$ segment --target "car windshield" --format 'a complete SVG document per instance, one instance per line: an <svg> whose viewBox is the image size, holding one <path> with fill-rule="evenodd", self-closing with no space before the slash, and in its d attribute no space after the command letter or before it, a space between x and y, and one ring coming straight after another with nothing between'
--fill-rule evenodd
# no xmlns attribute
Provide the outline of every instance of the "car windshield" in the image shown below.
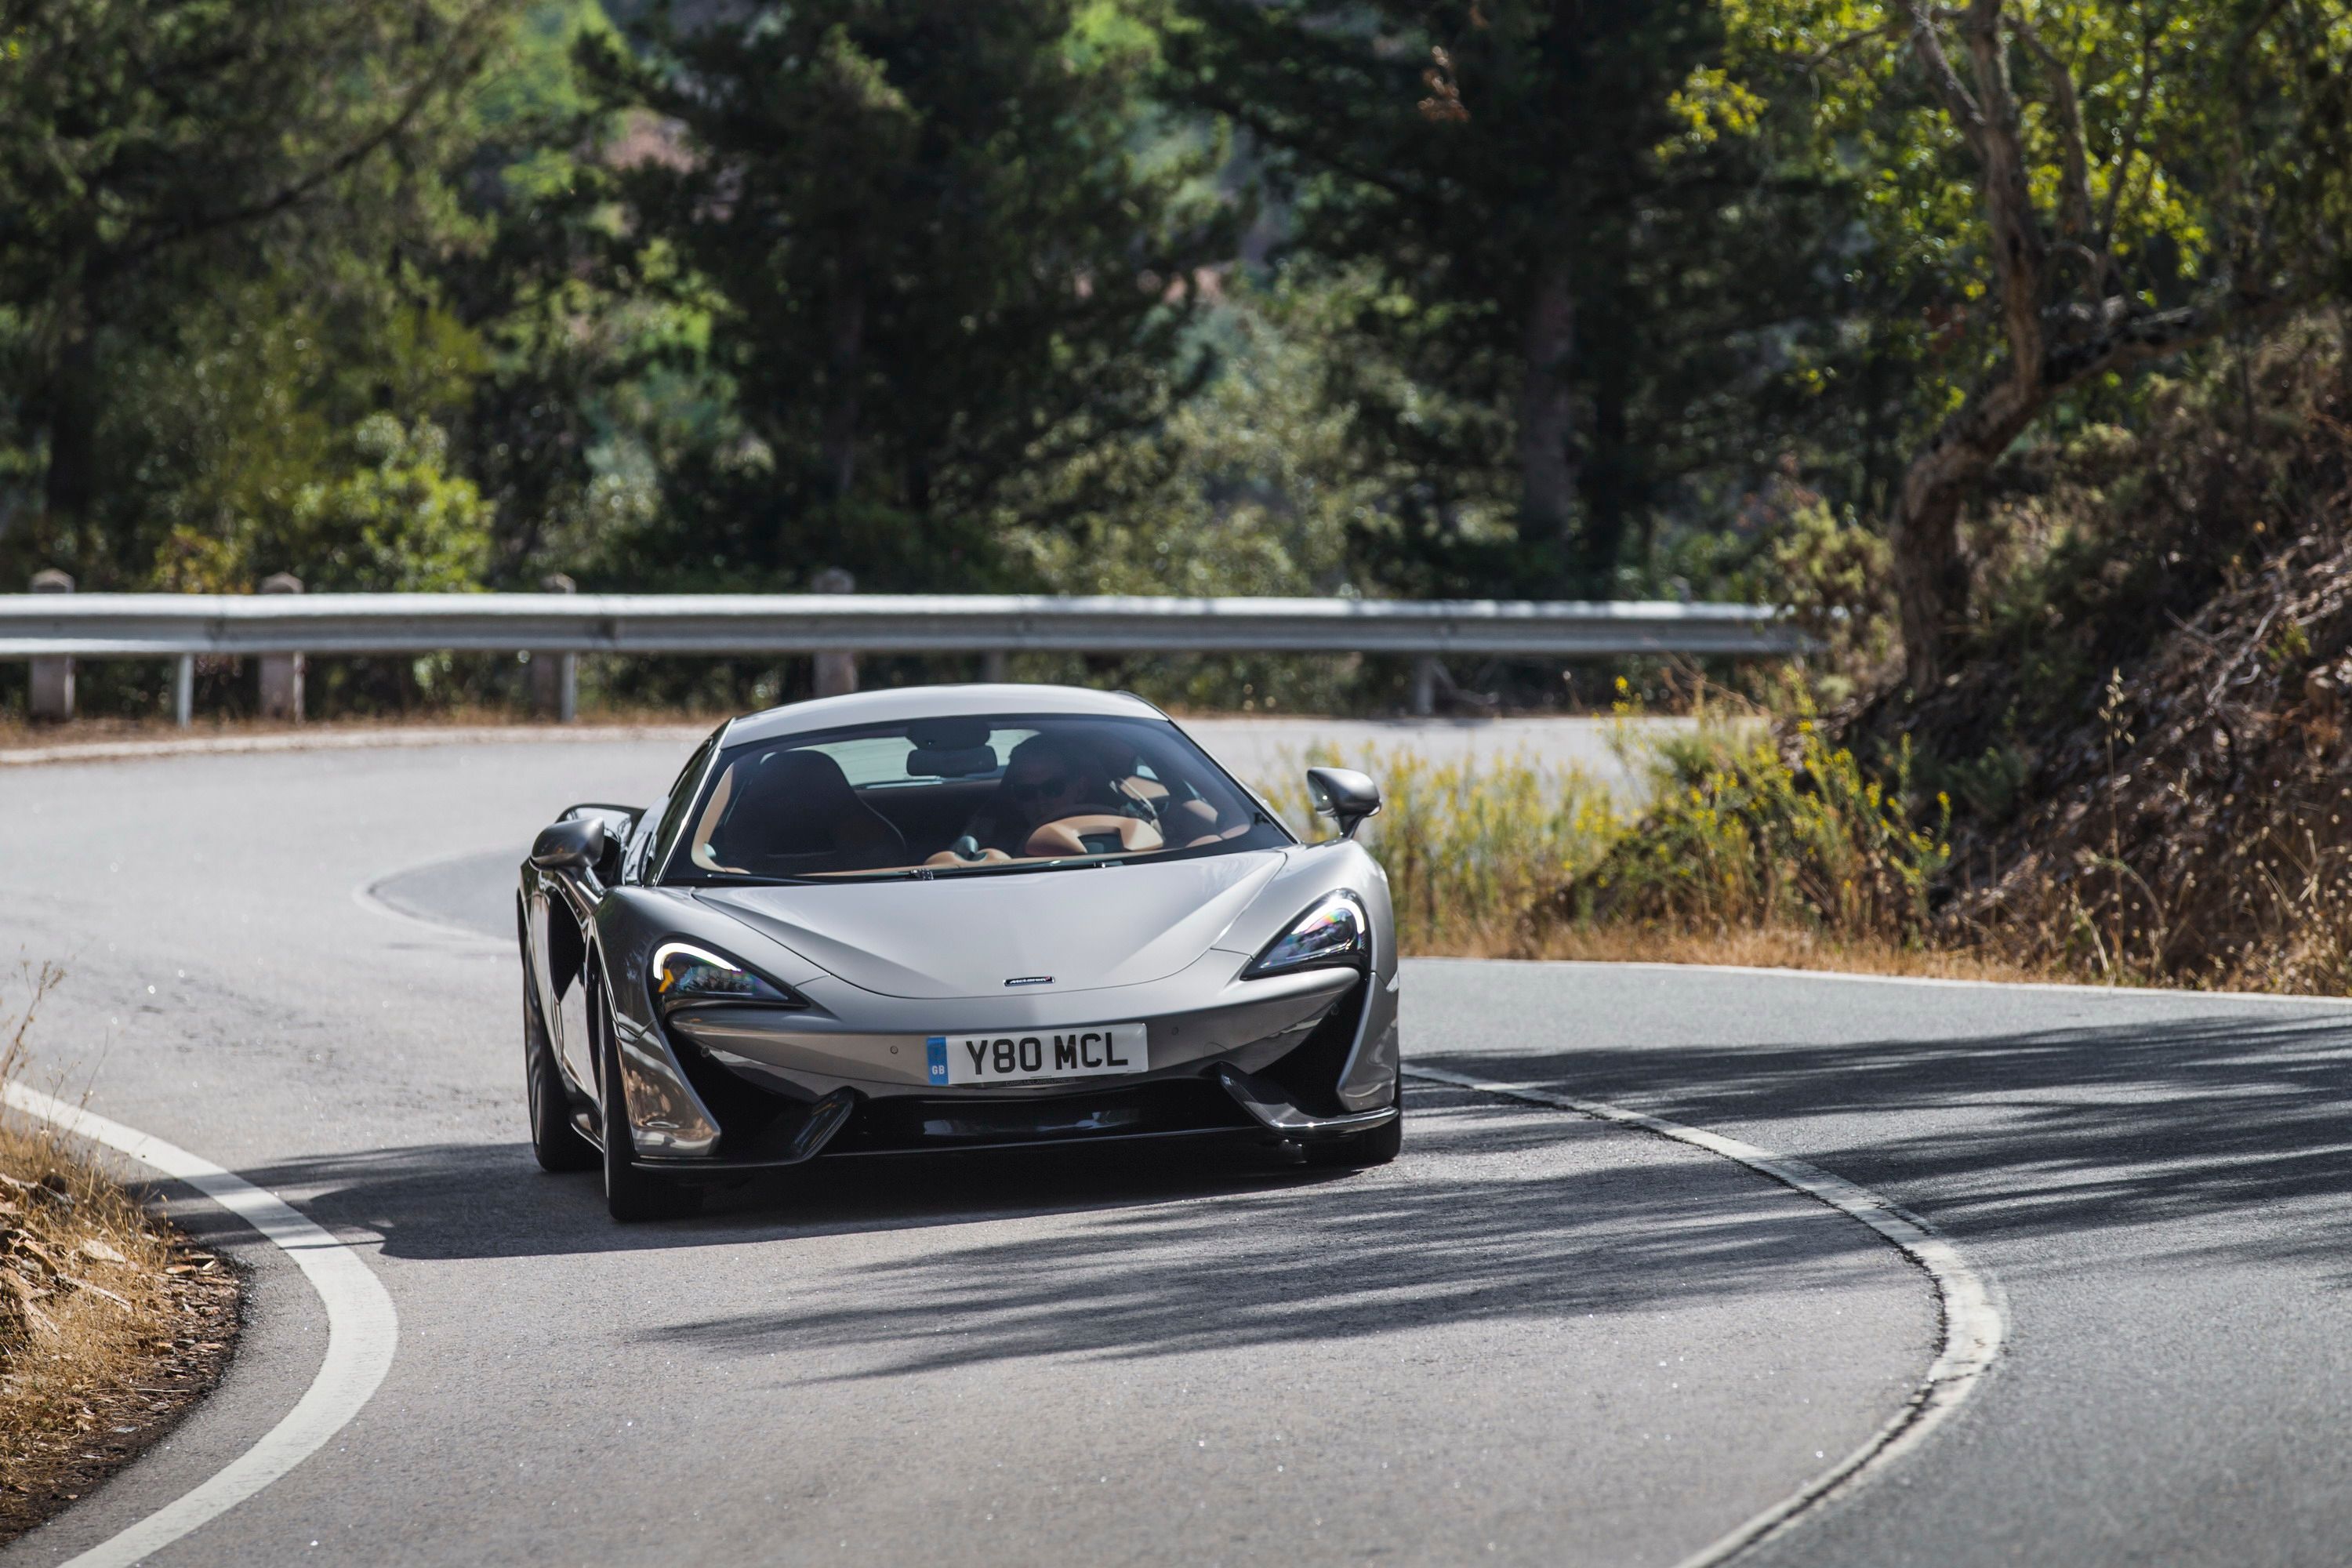
<svg viewBox="0 0 2352 1568"><path fill-rule="evenodd" d="M1221 854L1290 844L1293 837L1174 725L1154 720L1051 714L936 718L806 733L741 744L722 751L665 879L673 882L945 876L1043 869L1073 864Z"/></svg>

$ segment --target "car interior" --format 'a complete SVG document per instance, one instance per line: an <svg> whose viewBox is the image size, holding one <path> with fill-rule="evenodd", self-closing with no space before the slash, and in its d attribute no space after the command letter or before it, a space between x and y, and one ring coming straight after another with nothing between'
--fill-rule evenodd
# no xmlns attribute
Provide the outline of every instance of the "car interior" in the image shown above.
<svg viewBox="0 0 2352 1568"><path fill-rule="evenodd" d="M699 877L839 878L945 871L1255 847L1263 834L1287 842L1253 800L1179 731L1162 723L1096 716L1041 715L1025 717L954 717L800 735L736 747L725 754L693 817L686 862Z"/></svg>

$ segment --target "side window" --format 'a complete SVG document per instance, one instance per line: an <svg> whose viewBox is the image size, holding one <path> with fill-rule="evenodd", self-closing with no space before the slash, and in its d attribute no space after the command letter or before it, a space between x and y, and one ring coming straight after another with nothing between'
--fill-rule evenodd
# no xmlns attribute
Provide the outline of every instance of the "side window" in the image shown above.
<svg viewBox="0 0 2352 1568"><path fill-rule="evenodd" d="M660 817L667 806L667 797L664 796L654 803L641 817L627 842L624 853L622 878L625 881L642 884L646 879L649 849L658 826Z"/></svg>
<svg viewBox="0 0 2352 1568"><path fill-rule="evenodd" d="M644 868L645 879L653 881L667 858L693 804L702 774L719 735L716 731L697 749L671 787Z"/></svg>

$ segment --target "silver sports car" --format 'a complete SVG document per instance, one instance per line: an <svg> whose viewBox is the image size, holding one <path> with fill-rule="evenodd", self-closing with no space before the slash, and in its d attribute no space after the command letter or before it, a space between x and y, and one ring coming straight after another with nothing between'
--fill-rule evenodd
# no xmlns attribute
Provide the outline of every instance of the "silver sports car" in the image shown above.
<svg viewBox="0 0 2352 1568"><path fill-rule="evenodd" d="M548 1170L602 1169L610 1211L623 1220L682 1213L710 1185L820 1158L1127 1140L1236 1137L1286 1146L1310 1162L1358 1167L1392 1160L1401 1141L1398 965L1385 877L1352 835L1381 805L1373 782L1347 769L1309 769L1309 794L1342 836L1308 847L1156 708L1138 698L1044 686L978 685L887 691L809 701L725 722L693 752L665 798L647 808L577 805L541 834L520 872L519 915L530 1130L537 1158Z"/></svg>

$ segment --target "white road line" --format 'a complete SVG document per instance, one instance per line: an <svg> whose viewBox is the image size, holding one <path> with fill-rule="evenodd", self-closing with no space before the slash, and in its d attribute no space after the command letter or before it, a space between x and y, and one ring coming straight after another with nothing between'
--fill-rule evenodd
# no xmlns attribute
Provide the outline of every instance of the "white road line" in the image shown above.
<svg viewBox="0 0 2352 1568"><path fill-rule="evenodd" d="M1974 1270L1951 1243L1927 1222L1865 1189L1816 1167L1730 1138L1611 1104L1581 1100L1533 1086L1507 1084L1427 1067L1407 1066L1406 1076L1528 1103L1554 1107L1673 1140L1737 1162L1869 1227L1928 1275L1937 1296L1940 1344L1925 1378L1902 1408L1867 1440L1796 1491L1682 1562L1676 1568L1711 1568L1785 1529L1807 1510L1861 1485L1895 1459L1922 1443L1979 1385L2000 1354L2006 1334L2006 1315L1996 1286Z"/></svg>
<svg viewBox="0 0 2352 1568"><path fill-rule="evenodd" d="M308 1390L287 1415L244 1453L192 1491L71 1560L62 1568L123 1568L191 1532L261 1490L320 1448L356 1415L380 1385L393 1362L397 1340L396 1313L381 1282L357 1253L277 1196L205 1159L147 1134L17 1083L8 1083L4 1096L8 1106L121 1152L205 1194L289 1254L319 1295L329 1317L329 1340L324 1361Z"/></svg>
<svg viewBox="0 0 2352 1568"><path fill-rule="evenodd" d="M508 744L551 742L595 742L652 741L691 745L709 733L709 725L544 725L526 726L444 726L383 729L316 730L273 732L252 735L107 742L78 742L47 746L0 748L0 767L101 762L143 761L182 757L403 748L461 744Z"/></svg>

